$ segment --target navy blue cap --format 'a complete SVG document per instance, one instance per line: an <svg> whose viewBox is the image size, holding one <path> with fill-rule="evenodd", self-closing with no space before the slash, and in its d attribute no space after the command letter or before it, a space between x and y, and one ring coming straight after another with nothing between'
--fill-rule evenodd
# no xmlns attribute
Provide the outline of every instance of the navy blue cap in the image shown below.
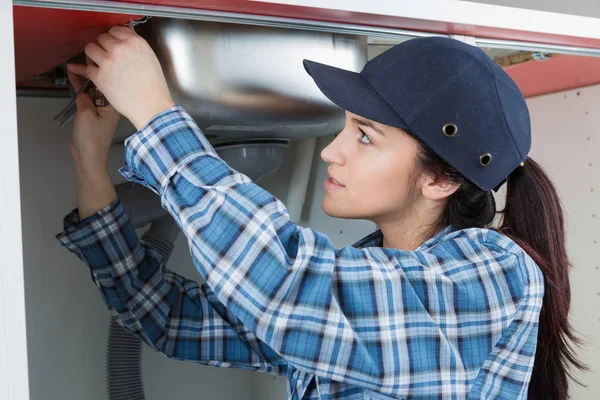
<svg viewBox="0 0 600 400"><path fill-rule="evenodd" d="M321 90L333 103L353 113L378 122L410 131L435 153L467 179L484 190L491 190L502 184L511 172L524 162L531 147L531 132L529 112L522 93L507 73L480 49L457 40L443 37L428 37L408 40L390 49L368 62L360 74L304 59L304 66Z"/></svg>

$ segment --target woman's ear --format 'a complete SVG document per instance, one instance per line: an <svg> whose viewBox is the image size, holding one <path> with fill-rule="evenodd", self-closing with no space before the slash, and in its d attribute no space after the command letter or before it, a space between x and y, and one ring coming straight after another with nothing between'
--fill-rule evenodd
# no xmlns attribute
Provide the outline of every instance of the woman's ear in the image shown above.
<svg viewBox="0 0 600 400"><path fill-rule="evenodd" d="M430 200L442 200L452 195L459 189L460 185L459 183L454 183L448 180L444 179L435 178L430 176L425 176L421 179L423 179L422 191L422 195L426 198Z"/></svg>

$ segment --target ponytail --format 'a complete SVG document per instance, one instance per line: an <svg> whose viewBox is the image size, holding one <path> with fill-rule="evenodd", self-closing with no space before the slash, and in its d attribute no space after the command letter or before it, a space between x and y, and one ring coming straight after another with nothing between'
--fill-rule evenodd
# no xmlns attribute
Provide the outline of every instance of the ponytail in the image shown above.
<svg viewBox="0 0 600 400"><path fill-rule="evenodd" d="M508 181L506 204L501 225L498 230L516 242L531 256L543 273L545 290L539 322L538 339L534 366L529 388L529 399L553 399L562 400L568 398L568 377L573 378L570 367L585 370L585 366L576 356L574 346L581 344L568 320L571 296L569 277L570 265L566 250L563 211L558 195L552 182L539 165L529 157L523 167L519 167L509 176Z"/></svg>
<svg viewBox="0 0 600 400"><path fill-rule="evenodd" d="M563 212L558 195L552 182L536 162L529 157L523 166L516 169L508 178L507 198L502 220L498 231L512 239L537 263L544 277L545 292L539 319L538 339L533 371L529 387L528 398L536 400L568 400L569 377L575 381L570 368L588 370L576 356L575 347L581 344L568 319L571 296L569 277L570 264L567 256ZM418 161L423 171L459 185L459 189L448 199L443 223L457 229L490 227L497 212L492 192L484 191L465 179L415 137L420 146Z"/></svg>

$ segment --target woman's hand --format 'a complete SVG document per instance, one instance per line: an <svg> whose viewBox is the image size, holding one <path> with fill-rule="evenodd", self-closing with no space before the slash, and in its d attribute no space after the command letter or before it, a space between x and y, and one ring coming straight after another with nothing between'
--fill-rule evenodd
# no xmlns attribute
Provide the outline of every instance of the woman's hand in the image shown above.
<svg viewBox="0 0 600 400"><path fill-rule="evenodd" d="M85 54L97 65L68 65L69 71L82 75L87 75L108 100L114 108L131 121L138 130L142 128L155 115L171 107L174 103L169 92L163 72L156 56L146 41L131 29L123 26L116 26L100 36L97 41L88 44L85 48Z"/></svg>
<svg viewBox="0 0 600 400"><path fill-rule="evenodd" d="M88 93L82 93L77 96L77 112L74 122L73 133L71 139L70 150L75 164L76 186L79 208L80 219L87 218L110 203L117 197L109 174L107 164L108 154L120 116L118 112L111 106L103 107L96 107L92 98ZM82 79L74 73L69 72L69 78L75 90L79 92L83 84Z"/></svg>
<svg viewBox="0 0 600 400"><path fill-rule="evenodd" d="M106 169L108 154L120 116L118 112L111 106L101 107L96 107L92 98L88 93L80 93L77 97L77 113L74 122L70 148L72 156L75 162L76 166L84 168L90 172L103 170ZM68 75L71 83L77 93L83 85L82 78L69 71Z"/></svg>

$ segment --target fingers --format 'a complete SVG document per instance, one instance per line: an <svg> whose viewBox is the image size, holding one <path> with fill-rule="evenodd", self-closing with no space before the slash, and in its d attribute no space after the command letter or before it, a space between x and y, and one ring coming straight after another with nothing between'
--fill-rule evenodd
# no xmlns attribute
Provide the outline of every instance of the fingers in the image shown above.
<svg viewBox="0 0 600 400"><path fill-rule="evenodd" d="M90 80L96 84L97 84L98 75L100 71L98 66L92 65L91 64L86 66L86 75Z"/></svg>
<svg viewBox="0 0 600 400"><path fill-rule="evenodd" d="M90 57L86 57L86 65L82 64L67 64L68 76L69 80L73 86L74 89L78 92L83 85L83 80L78 76L84 77L93 81L96 79L98 71L98 67ZM93 78L88 74L88 69L91 69L94 76Z"/></svg>
<svg viewBox="0 0 600 400"><path fill-rule="evenodd" d="M76 100L77 109L78 113L82 112L91 111L93 110L95 114L95 107L94 103L88 93L81 93L77 95Z"/></svg>
<svg viewBox="0 0 600 400"><path fill-rule="evenodd" d="M110 51L114 46L120 42L120 40L113 36L107 33L102 33L104 34L100 35L97 41L100 46L107 51Z"/></svg>
<svg viewBox="0 0 600 400"><path fill-rule="evenodd" d="M109 106L101 107L97 107L97 112L99 117L105 119L113 121L117 121L120 119L120 115L112 106L108 105Z"/></svg>
<svg viewBox="0 0 600 400"><path fill-rule="evenodd" d="M95 101L102 98L104 96L101 91L97 88L94 88L92 93L90 93L91 96L94 101Z"/></svg>
<svg viewBox="0 0 600 400"><path fill-rule="evenodd" d="M83 84L80 77L83 74L78 74L69 70L68 70L67 74L70 82L75 92L79 92Z"/></svg>
<svg viewBox="0 0 600 400"><path fill-rule="evenodd" d="M98 65L102 65L102 64L106 57L107 52L95 42L90 42L85 47L85 52L86 56Z"/></svg>
<svg viewBox="0 0 600 400"><path fill-rule="evenodd" d="M88 66L81 64L67 64L67 70L72 73L76 75L83 76L87 78L86 71L86 67ZM70 76L69 79L71 79Z"/></svg>
<svg viewBox="0 0 600 400"><path fill-rule="evenodd" d="M108 33L115 38L121 40L125 40L132 37L137 36L137 35L133 29L128 27L122 26L115 26L110 29Z"/></svg>
<svg viewBox="0 0 600 400"><path fill-rule="evenodd" d="M99 36L97 42L91 42L86 45L85 52L88 60L88 64L94 63L100 66L107 56L107 51L109 51L122 40L138 36L132 28L123 26L115 26L110 29L108 33L104 33ZM74 67L73 72L81 75L82 69L78 67Z"/></svg>

